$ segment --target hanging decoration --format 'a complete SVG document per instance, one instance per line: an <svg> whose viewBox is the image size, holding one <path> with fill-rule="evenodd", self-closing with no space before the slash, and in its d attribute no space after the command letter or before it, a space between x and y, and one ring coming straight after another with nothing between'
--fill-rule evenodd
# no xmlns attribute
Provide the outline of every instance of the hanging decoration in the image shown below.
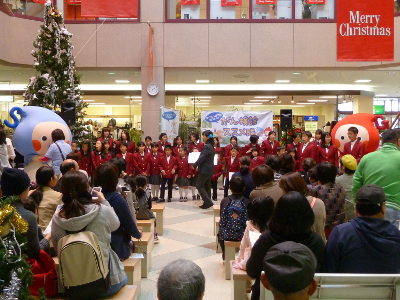
<svg viewBox="0 0 400 300"><path fill-rule="evenodd" d="M256 0L256 4L263 5L268 4L272 5L276 4L276 0Z"/></svg>
<svg viewBox="0 0 400 300"><path fill-rule="evenodd" d="M326 0L307 0L307 4L322 4L322 5L326 4L326 2L325 4Z"/></svg>
<svg viewBox="0 0 400 300"><path fill-rule="evenodd" d="M222 7L231 6L242 6L242 0L221 0L221 5Z"/></svg>
<svg viewBox="0 0 400 300"><path fill-rule="evenodd" d="M181 5L200 5L200 0L182 0L181 3Z"/></svg>

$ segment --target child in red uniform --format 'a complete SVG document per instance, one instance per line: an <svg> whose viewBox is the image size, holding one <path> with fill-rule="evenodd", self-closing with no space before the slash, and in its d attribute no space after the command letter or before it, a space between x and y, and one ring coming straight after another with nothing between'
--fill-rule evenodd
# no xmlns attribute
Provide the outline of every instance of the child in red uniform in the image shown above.
<svg viewBox="0 0 400 300"><path fill-rule="evenodd" d="M214 165L214 173L212 176L211 182L212 184L212 199L215 201L217 201L217 184L219 177L223 174L222 167L222 158L221 160L222 155L221 154L216 152L216 155L218 155L218 160L217 165Z"/></svg>
<svg viewBox="0 0 400 300"><path fill-rule="evenodd" d="M167 143L168 138L166 133L161 133L159 137L159 143L158 141L159 147L158 152L164 154L165 146L167 145L171 145L168 141Z"/></svg>
<svg viewBox="0 0 400 300"><path fill-rule="evenodd" d="M112 150L113 148L113 144L114 142L112 138L111 139L110 131L108 127L104 127L102 130L101 135L101 137L97 139L97 141L101 141L108 140L110 144Z"/></svg>
<svg viewBox="0 0 400 300"><path fill-rule="evenodd" d="M152 154L152 149L151 151L152 145L151 147L152 143L152 138L150 136L146 136L145 141L146 148L145 149L145 153L150 154Z"/></svg>
<svg viewBox="0 0 400 300"><path fill-rule="evenodd" d="M239 152L240 151L240 147L237 144L237 138L236 136L232 136L230 139L230 144L225 147L224 152L224 158L227 159L231 154L231 150L233 146L235 146L239 148Z"/></svg>
<svg viewBox="0 0 400 300"><path fill-rule="evenodd" d="M162 186L159 202L165 202L165 191L164 187L167 182L168 185L168 202L172 202L172 193L173 177L175 176L177 167L176 163L176 159L171 155L172 153L172 149L171 145L166 145L164 149L165 153L165 155L161 158L159 166L162 178L161 179L161 188Z"/></svg>
<svg viewBox="0 0 400 300"><path fill-rule="evenodd" d="M295 148L290 148L288 151L289 154L292 155L294 162L294 171L297 172L298 170L298 166L297 153L297 149Z"/></svg>
<svg viewBox="0 0 400 300"><path fill-rule="evenodd" d="M117 157L121 157L125 159L126 163L126 171L127 175L132 176L133 174L133 154L129 152L127 152L128 146L126 142L120 142L119 145L120 151L119 151L120 153L115 156Z"/></svg>
<svg viewBox="0 0 400 300"><path fill-rule="evenodd" d="M140 175L148 176L150 173L150 167L148 159L149 158L148 154L145 153L145 146L144 142L141 141L137 143L138 152L133 155L133 163L135 171L135 176Z"/></svg>
<svg viewBox="0 0 400 300"><path fill-rule="evenodd" d="M157 151L159 147L158 143L154 142L155 143L151 143L151 149L152 153L149 156L148 161L149 159L150 172L149 183L151 184L152 200L154 201L158 201L159 199L160 185L161 181L160 170L159 166L163 155Z"/></svg>
<svg viewBox="0 0 400 300"><path fill-rule="evenodd" d="M183 142L181 137L180 136L176 136L174 140L173 146L172 150L173 149L172 155L176 158L178 158L180 157L179 150L182 146L183 148L182 144Z"/></svg>
<svg viewBox="0 0 400 300"><path fill-rule="evenodd" d="M113 157L113 153L112 153L110 148L111 146L109 140L105 140L101 142L104 144L105 160L108 161L112 159Z"/></svg>
<svg viewBox="0 0 400 300"><path fill-rule="evenodd" d="M91 145L89 141L88 140L84 140L81 144L80 149L81 149L78 153L80 157L78 164L79 165L79 169L82 170L86 171L89 177L91 177L93 173L93 169L91 157L91 153L92 153L91 149Z"/></svg>
<svg viewBox="0 0 400 300"><path fill-rule="evenodd" d="M229 173L235 173L239 171L240 171L239 159L238 155L239 153L239 149L237 146L233 146L231 150L231 155L230 157L226 159L226 170L227 168L224 189L224 197L228 197L229 185Z"/></svg>
<svg viewBox="0 0 400 300"><path fill-rule="evenodd" d="M176 158L178 170L176 182L179 188L180 202L187 202L188 191L188 187L190 184L190 180L192 172L192 168L188 163L187 148L183 146L179 148L179 156L180 157ZM182 195L185 194L185 196Z"/></svg>
<svg viewBox="0 0 400 300"><path fill-rule="evenodd" d="M284 146L279 146L277 149L277 155L280 156L281 156L286 153L286 150Z"/></svg>
<svg viewBox="0 0 400 300"><path fill-rule="evenodd" d="M105 157L105 147L103 142L99 140L98 139L95 145L95 149L91 154L92 163L93 169L93 174L97 167L106 162Z"/></svg>
<svg viewBox="0 0 400 300"><path fill-rule="evenodd" d="M250 143L248 144L240 150L239 158L245 155L251 157L251 153L253 148L256 147L258 150L260 154L261 152L261 147L258 143L259 137L256 135L251 135L249 141L250 139ZM224 196L227 197L227 196L228 195Z"/></svg>
<svg viewBox="0 0 400 300"><path fill-rule="evenodd" d="M136 150L135 147L135 142L130 140L129 132L127 130L123 130L121 134L121 138L116 143L116 153L117 155L121 153L120 150L120 143L125 142L127 145L127 152L134 154Z"/></svg>
<svg viewBox="0 0 400 300"><path fill-rule="evenodd" d="M219 138L217 137L212 138L214 139L214 144L215 154L219 153L219 159L222 160L223 154L222 148L220 147Z"/></svg>
<svg viewBox="0 0 400 300"><path fill-rule="evenodd" d="M265 164L265 160L266 160L264 157L260 156L259 150L257 148L253 148L252 151L252 156L250 166L250 173L256 167L262 164Z"/></svg>
<svg viewBox="0 0 400 300"><path fill-rule="evenodd" d="M204 146L204 143L199 141L199 135L196 133L191 133L190 138L191 142L190 143L190 148L189 153L194 152L194 149L197 149L199 153L200 152Z"/></svg>

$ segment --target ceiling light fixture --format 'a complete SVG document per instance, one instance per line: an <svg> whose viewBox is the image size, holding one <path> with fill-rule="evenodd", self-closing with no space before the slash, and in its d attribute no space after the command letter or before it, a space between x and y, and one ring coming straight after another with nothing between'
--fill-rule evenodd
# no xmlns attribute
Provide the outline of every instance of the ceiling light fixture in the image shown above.
<svg viewBox="0 0 400 300"><path fill-rule="evenodd" d="M276 80L275 83L288 83L291 81L289 80Z"/></svg>
<svg viewBox="0 0 400 300"><path fill-rule="evenodd" d="M384 97L388 95L389 94L377 94L379 95L375 95L375 97Z"/></svg>
<svg viewBox="0 0 400 300"><path fill-rule="evenodd" d="M337 97L342 98L342 96L321 96L318 98L332 99L336 99Z"/></svg>
<svg viewBox="0 0 400 300"><path fill-rule="evenodd" d="M210 99L213 97L209 96L196 96L196 98L203 99Z"/></svg>
<svg viewBox="0 0 400 300"><path fill-rule="evenodd" d="M275 99L278 97L276 96L256 96L253 98L258 99Z"/></svg>
<svg viewBox="0 0 400 300"><path fill-rule="evenodd" d="M264 104L262 103L248 102L243 104L247 105L260 105Z"/></svg>
<svg viewBox="0 0 400 300"><path fill-rule="evenodd" d="M280 104L281 102L281 100L279 98L277 102Z"/></svg>
<svg viewBox="0 0 400 300"><path fill-rule="evenodd" d="M209 80L197 80L194 82L199 83L208 83L211 81Z"/></svg>
<svg viewBox="0 0 400 300"><path fill-rule="evenodd" d="M368 79L358 79L360 80L356 80L353 82L358 83L367 83L372 81Z"/></svg>
<svg viewBox="0 0 400 300"><path fill-rule="evenodd" d="M90 106L97 105L105 105L105 103L91 103Z"/></svg>
<svg viewBox="0 0 400 300"><path fill-rule="evenodd" d="M302 105L313 105L316 103L306 102L298 102L295 104Z"/></svg>
<svg viewBox="0 0 400 300"><path fill-rule="evenodd" d="M292 97L291 103L295 103L293 94Z"/></svg>
<svg viewBox="0 0 400 300"><path fill-rule="evenodd" d="M106 74L111 75L117 74L113 72L110 72Z"/></svg>
<svg viewBox="0 0 400 300"><path fill-rule="evenodd" d="M142 102L142 100L131 100L131 102Z"/></svg>
<svg viewBox="0 0 400 300"><path fill-rule="evenodd" d="M270 102L270 100L264 99L252 99L247 101L251 102Z"/></svg>
<svg viewBox="0 0 400 300"><path fill-rule="evenodd" d="M291 74L296 75L300 75L302 73L298 72L294 72Z"/></svg>
<svg viewBox="0 0 400 300"><path fill-rule="evenodd" d="M82 100L85 102L95 102L95 100Z"/></svg>
<svg viewBox="0 0 400 300"><path fill-rule="evenodd" d="M270 103L274 103L274 100L271 100Z"/></svg>
<svg viewBox="0 0 400 300"><path fill-rule="evenodd" d="M306 100L309 102L327 102L330 100L317 99L319 100Z"/></svg>
<svg viewBox="0 0 400 300"><path fill-rule="evenodd" d="M140 99L143 97L141 96L126 96L123 98L128 99Z"/></svg>
<svg viewBox="0 0 400 300"><path fill-rule="evenodd" d="M127 80L115 80L116 83L128 83L131 81Z"/></svg>

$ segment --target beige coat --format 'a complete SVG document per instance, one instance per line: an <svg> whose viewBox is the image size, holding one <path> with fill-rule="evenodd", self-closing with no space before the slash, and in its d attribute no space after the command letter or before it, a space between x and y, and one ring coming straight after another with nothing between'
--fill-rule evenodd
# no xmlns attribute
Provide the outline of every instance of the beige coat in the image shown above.
<svg viewBox="0 0 400 300"><path fill-rule="evenodd" d="M282 195L283 194L281 189L279 186L278 182L271 182L264 184L255 188L251 193L250 196L250 200L253 200L257 198L270 196L269 197L273 198L275 205L279 199Z"/></svg>
<svg viewBox="0 0 400 300"><path fill-rule="evenodd" d="M326 213L325 206L324 202L320 199L316 198L316 201L313 210L315 218L314 224L312 227L312 231L313 231L320 235L326 244L325 227ZM311 205L313 197L311 196L307 196L307 199Z"/></svg>

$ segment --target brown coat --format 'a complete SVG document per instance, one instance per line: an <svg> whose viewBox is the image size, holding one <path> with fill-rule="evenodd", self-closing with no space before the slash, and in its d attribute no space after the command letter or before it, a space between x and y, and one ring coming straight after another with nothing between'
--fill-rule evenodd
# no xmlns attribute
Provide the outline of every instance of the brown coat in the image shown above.
<svg viewBox="0 0 400 300"><path fill-rule="evenodd" d="M314 223L312 227L312 231L313 231L320 235L326 244L325 227L326 215L325 206L324 202L320 199L316 198L315 197L316 201L313 208L312 208L314 213L315 219ZM306 196L311 206L312 201L314 197L310 196Z"/></svg>
<svg viewBox="0 0 400 300"><path fill-rule="evenodd" d="M279 199L282 195L282 191L280 187L279 186L278 182L270 182L265 184L264 184L255 188L251 193L250 196L250 200L253 200L260 197L265 197L269 196L274 200L275 204L276 204Z"/></svg>

